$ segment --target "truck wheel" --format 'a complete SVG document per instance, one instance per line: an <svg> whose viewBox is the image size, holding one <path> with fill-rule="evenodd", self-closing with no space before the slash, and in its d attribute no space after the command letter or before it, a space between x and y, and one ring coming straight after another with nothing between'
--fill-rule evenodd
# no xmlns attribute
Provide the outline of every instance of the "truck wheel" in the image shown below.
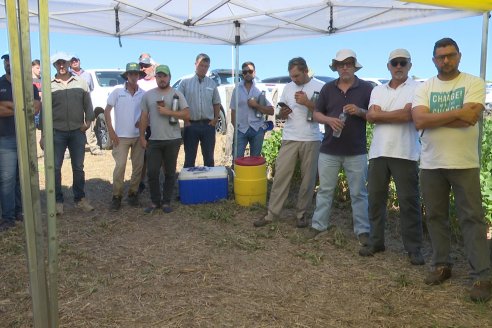
<svg viewBox="0 0 492 328"><path fill-rule="evenodd" d="M227 130L226 126L227 124L226 118L224 113L221 109L219 116L219 118L216 125L216 133L218 133L224 135L225 135Z"/></svg>

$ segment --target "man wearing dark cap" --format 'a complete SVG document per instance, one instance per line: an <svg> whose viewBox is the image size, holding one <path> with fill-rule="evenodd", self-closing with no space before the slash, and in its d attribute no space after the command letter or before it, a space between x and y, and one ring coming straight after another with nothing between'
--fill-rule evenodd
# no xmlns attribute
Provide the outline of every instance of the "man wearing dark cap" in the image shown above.
<svg viewBox="0 0 492 328"><path fill-rule="evenodd" d="M111 210L116 211L120 209L123 192L124 178L128 154L131 149L131 154L132 172L128 194L128 203L132 206L138 206L138 187L141 177L141 173L144 160L144 150L139 142L139 134L138 123L140 119L141 110L140 107L142 98L145 93L138 85L137 81L145 76L144 72L140 70L138 63L128 63L126 66L126 71L121 75L126 81L124 85L116 88L110 93L105 110L105 117L110 139L113 145L112 154L115 161L115 167L113 173L113 195L111 205ZM114 107L114 124L111 118L111 112Z"/></svg>
<svg viewBox="0 0 492 328"><path fill-rule="evenodd" d="M6 230L11 227L15 226L15 220L23 220L22 210L21 193L20 188L15 125L15 109L13 101L12 86L12 79L10 65L9 54L4 54L1 58L3 61L6 74L0 77L0 202L1 208L0 231ZM33 85L34 101L34 107L35 111L39 112L41 106L40 99L37 87Z"/></svg>
<svg viewBox="0 0 492 328"><path fill-rule="evenodd" d="M54 138L55 162L55 182L56 204L57 214L63 214L64 210L63 204L64 200L61 184L61 169L63 162L65 150L68 148L70 153L73 176L73 192L75 207L87 212L94 210L85 197L85 176L84 167L86 136L85 132L89 127L94 119L94 113L88 87L86 81L70 73L69 68L71 57L62 52L51 55L51 61L57 72L51 83Z"/></svg>
<svg viewBox="0 0 492 328"><path fill-rule="evenodd" d="M166 214L172 211L171 203L172 193L174 188L176 176L175 177L177 159L182 140L181 135L181 129L179 123L170 121L171 118L183 120L189 120L189 109L185 98L182 93L172 88L170 84L171 78L171 73L168 65L160 65L156 67L156 75L157 87L146 92L142 99L141 106L142 111L140 119L139 132L140 130L140 142L143 148L147 148L147 167L150 192L152 204L143 211L147 214L151 214L161 207ZM161 200L161 190L159 180L160 170L163 165L164 177L163 194ZM150 125L152 132L148 142L145 137L145 131L148 125ZM172 110L173 98L176 94L178 103L175 111Z"/></svg>
<svg viewBox="0 0 492 328"><path fill-rule="evenodd" d="M385 240L384 235L389 183L392 176L397 190L400 215L401 234L404 247L409 257L410 263L414 265L424 265L425 261L421 253L422 241L422 225L420 199L418 179L418 163L420 152L420 145L416 128L411 115L412 102L417 82L407 76L412 66L410 54L406 49L395 49L390 53L387 66L392 78L387 84L377 86L372 91L368 114L367 121L374 124L373 136L369 152L368 185L369 215L371 228L369 245L362 247L359 251L360 256L372 256L376 253L385 251Z"/></svg>
<svg viewBox="0 0 492 328"><path fill-rule="evenodd" d="M354 231L361 245L367 245L369 239L368 200L366 184L367 178L366 123L366 114L372 89L371 84L358 78L354 73L363 67L358 61L355 52L349 49L343 49L338 51L330 66L333 71L338 73L339 78L324 85L320 93L320 97L313 115L315 120L325 125L325 133L320 150L318 168L320 184L316 199L316 209L313 215L311 228L308 235L311 239L330 228L329 220L333 198L338 179L340 168L343 167L349 185Z"/></svg>
<svg viewBox="0 0 492 328"><path fill-rule="evenodd" d="M210 167L214 167L215 131L215 126L219 118L221 100L218 92L216 83L210 78L205 76L210 66L210 59L208 55L201 53L196 57L195 68L195 75L190 78L183 79L179 85L178 89L185 97L190 107L190 117L189 121L185 121L184 133L183 137L184 141L185 155L185 160L184 167L194 167L199 143L201 144L201 148L204 165Z"/></svg>
<svg viewBox="0 0 492 328"><path fill-rule="evenodd" d="M147 91L153 88L157 87L155 75L155 69L156 65L155 62L148 53L142 53L139 57L139 62L140 70L145 73L144 78L140 79L138 82L139 87L145 91Z"/></svg>

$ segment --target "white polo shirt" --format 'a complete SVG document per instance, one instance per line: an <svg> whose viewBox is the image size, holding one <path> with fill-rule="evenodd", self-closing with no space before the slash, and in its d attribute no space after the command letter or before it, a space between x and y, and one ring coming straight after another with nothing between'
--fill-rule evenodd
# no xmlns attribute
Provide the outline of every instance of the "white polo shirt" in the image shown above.
<svg viewBox="0 0 492 328"><path fill-rule="evenodd" d="M125 86L116 88L112 91L108 97L107 104L113 107L114 115L113 127L118 137L131 138L139 137L139 129L134 125L140 120L141 109L140 105L145 92L140 86L133 96L127 90Z"/></svg>

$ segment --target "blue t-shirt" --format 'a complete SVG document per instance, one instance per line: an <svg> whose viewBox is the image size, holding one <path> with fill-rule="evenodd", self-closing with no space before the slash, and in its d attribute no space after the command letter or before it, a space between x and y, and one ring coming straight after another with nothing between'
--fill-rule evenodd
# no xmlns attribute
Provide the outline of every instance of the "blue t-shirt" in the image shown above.
<svg viewBox="0 0 492 328"><path fill-rule="evenodd" d="M0 137L9 136L16 136L15 127L15 117L13 114L12 116L0 117ZM13 101L12 86L11 82L7 80L6 75L3 75L0 79L0 101ZM34 99L40 100L38 88L33 84L33 89Z"/></svg>

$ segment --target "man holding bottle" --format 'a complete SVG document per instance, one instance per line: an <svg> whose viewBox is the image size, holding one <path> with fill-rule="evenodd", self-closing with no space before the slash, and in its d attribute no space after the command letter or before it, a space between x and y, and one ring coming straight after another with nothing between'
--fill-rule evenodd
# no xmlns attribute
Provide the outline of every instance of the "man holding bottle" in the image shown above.
<svg viewBox="0 0 492 328"><path fill-rule="evenodd" d="M267 128L263 115L273 115L274 112L272 104L266 99L264 92L263 93L255 86L255 65L251 62L244 62L242 66L243 79L233 91L230 104L231 112L231 123L238 129L236 142L237 148L235 158L244 156L245 150L248 142L250 146L250 156L260 156L265 132ZM238 109L236 112L236 91L238 94L238 101L237 105Z"/></svg>
<svg viewBox="0 0 492 328"><path fill-rule="evenodd" d="M338 51L330 66L332 70L338 72L339 78L324 85L314 113L314 120L325 125L325 135L320 150L318 165L320 184L316 199L316 209L312 219L312 226L307 235L310 239L329 229L329 219L333 197L337 185L340 166L344 169L349 186L354 225L354 231L362 245L366 245L369 241L368 198L366 186L367 170L366 127L366 114L369 103L372 87L368 82L359 79L354 73L363 67L357 60L355 52L349 49L343 49Z"/></svg>

